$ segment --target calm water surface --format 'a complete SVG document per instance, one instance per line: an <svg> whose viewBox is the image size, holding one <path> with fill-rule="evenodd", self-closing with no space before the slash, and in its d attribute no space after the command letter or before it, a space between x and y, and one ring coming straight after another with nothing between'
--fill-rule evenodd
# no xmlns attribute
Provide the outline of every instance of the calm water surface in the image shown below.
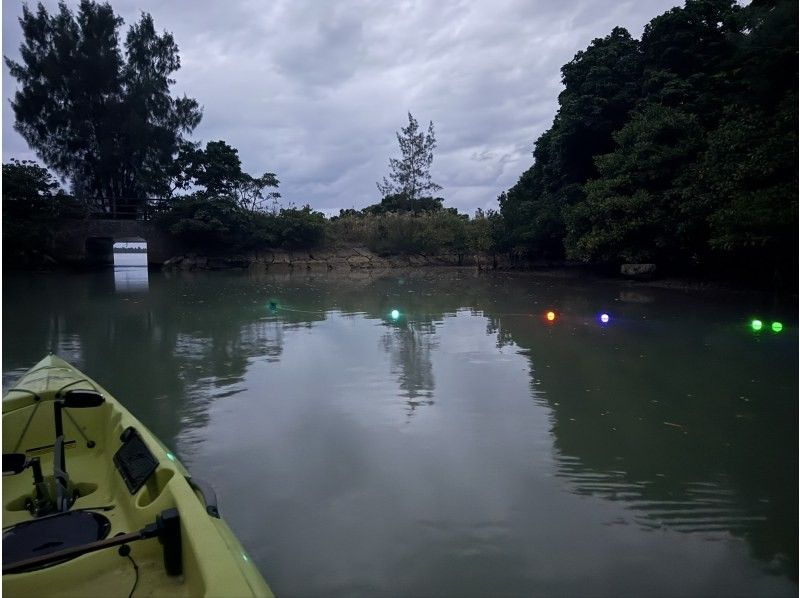
<svg viewBox="0 0 800 598"><path fill-rule="evenodd" d="M797 594L798 466L798 344L796 310L761 295L699 294L528 275L478 276L470 272L432 271L384 276L254 275L232 273L160 274L120 267L101 273L6 275L3 282L3 387L51 350L100 381L177 454L194 473L217 487L223 513L276 592L281 596L339 595L764 596ZM755 315L784 322L782 333L748 331L747 322ZM552 325L540 315L550 307L559 315ZM596 321L602 309L613 318L606 327Z"/></svg>

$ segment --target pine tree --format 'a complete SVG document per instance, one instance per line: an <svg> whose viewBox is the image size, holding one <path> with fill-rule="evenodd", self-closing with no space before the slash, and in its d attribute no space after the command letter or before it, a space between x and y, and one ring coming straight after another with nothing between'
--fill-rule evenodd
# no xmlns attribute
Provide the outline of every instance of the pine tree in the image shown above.
<svg viewBox="0 0 800 598"><path fill-rule="evenodd" d="M82 0L75 13L62 1L51 15L40 2L35 12L23 4L20 21L23 37L19 62L5 58L6 65L19 86L11 102L15 120L14 127L36 152L41 161L104 211L140 205L147 197L162 197L168 193L168 171L179 149L201 120L202 112L194 98L171 96L172 76L180 67L178 48L171 33L158 34L151 16L145 12L129 29L121 45L119 31L123 23L109 4Z"/></svg>
<svg viewBox="0 0 800 598"><path fill-rule="evenodd" d="M413 202L443 188L431 180L430 168L433 160L433 151L436 146L433 123L429 123L427 134L423 131L419 131L418 124L409 111L408 115L409 125L396 134L402 155L400 159L390 158L389 163L390 169L389 180L385 176L382 182L376 183L379 191L384 197L395 194L403 194L409 201Z"/></svg>

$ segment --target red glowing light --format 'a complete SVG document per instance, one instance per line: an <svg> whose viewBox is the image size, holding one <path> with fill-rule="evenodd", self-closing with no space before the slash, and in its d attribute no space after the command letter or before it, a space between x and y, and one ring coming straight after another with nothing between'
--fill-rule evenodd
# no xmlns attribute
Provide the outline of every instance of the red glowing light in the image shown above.
<svg viewBox="0 0 800 598"><path fill-rule="evenodd" d="M552 311L548 311L546 314L546 320L550 322L554 322L556 318L556 314Z"/></svg>

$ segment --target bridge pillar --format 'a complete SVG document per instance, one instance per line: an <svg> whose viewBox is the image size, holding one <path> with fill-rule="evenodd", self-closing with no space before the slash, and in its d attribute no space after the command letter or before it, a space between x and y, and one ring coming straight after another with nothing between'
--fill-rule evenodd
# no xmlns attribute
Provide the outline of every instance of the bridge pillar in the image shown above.
<svg viewBox="0 0 800 598"><path fill-rule="evenodd" d="M114 257L113 253L114 237L88 237L85 243L85 265L91 267L102 267L114 265Z"/></svg>

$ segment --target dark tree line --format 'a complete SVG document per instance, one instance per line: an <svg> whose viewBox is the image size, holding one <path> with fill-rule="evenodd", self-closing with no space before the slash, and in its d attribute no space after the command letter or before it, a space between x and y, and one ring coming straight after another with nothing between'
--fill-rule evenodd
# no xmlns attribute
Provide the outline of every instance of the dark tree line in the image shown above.
<svg viewBox="0 0 800 598"><path fill-rule="evenodd" d="M47 247L47 224L63 217L93 215L136 218L147 212L189 245L237 249L264 243L291 245L319 239L322 215L303 209L277 210L279 180L271 171L255 177L243 171L238 151L223 140L207 142L204 147L189 138L203 115L196 99L172 96L173 75L180 67L178 48L170 32L157 33L151 16L145 13L128 30L121 42L122 21L109 4L83 0L74 12L63 1L52 15L40 2L34 11L25 6L19 19L23 35L19 61L4 59L19 87L11 102L16 128L45 165L70 186L71 195L64 192L48 170L32 163L13 161L3 166L4 179L13 182L3 188L3 210L9 224L4 230L3 243L15 255ZM29 233L31 223L41 223L34 239Z"/></svg>
<svg viewBox="0 0 800 598"><path fill-rule="evenodd" d="M223 141L208 142L204 149L188 138L202 118L202 111L196 99L171 96L172 76L180 67L178 47L170 32L157 33L151 15L144 13L121 40L122 21L108 4L82 0L74 13L63 1L52 15L40 2L35 12L24 5L19 21L23 34L19 62L5 58L11 74L20 85L11 102L15 118L15 127L46 166L70 184L72 195L86 202L92 211L111 214L121 212L133 215L150 199L164 200L198 192L207 197L223 196L250 211L261 209L265 201L276 197L277 177L269 171L258 178L243 172L237 150Z"/></svg>
<svg viewBox="0 0 800 598"><path fill-rule="evenodd" d="M276 174L268 172L256 177L243 171L237 150L220 139L203 146L189 138L203 115L195 99L171 96L172 76L181 67L177 46L170 33L157 33L151 17L146 13L121 37L122 22L109 5L82 0L74 13L63 2L52 15L40 4L35 11L23 7L21 61L5 60L20 86L12 101L16 127L45 165L71 186L72 198L59 190L48 172L29 163L4 164L4 177L18 182L4 187L4 213L14 226L4 228L4 239L22 243L29 218L39 221L45 237L48 221L69 213L136 214L155 203L164 227L188 244L237 250L272 245L296 247L320 244L329 228L346 228L349 238L376 237L379 246L413 248L425 218L442 235L430 235L434 247L479 247L529 258L565 259L612 265L627 262L655 262L666 270L797 276L797 3L790 0L756 0L744 7L731 0L692 0L651 20L639 41L621 27L592 43L561 68L564 87L552 126L535 141L534 163L499 200L501 212L476 219L471 234L454 209L444 210L429 172L436 144L432 122L425 133L409 113L409 125L397 134L402 158L390 160L390 177L378 185L383 200L358 212L347 210L348 226L334 225L309 207L279 209Z"/></svg>
<svg viewBox="0 0 800 598"><path fill-rule="evenodd" d="M791 0L756 0L744 8L731 0L687 0L686 4L652 19L639 41L619 26L604 38L596 39L561 70L564 87L553 125L535 141L534 163L515 185L499 197L505 227L506 247L521 254L611 264L623 262L656 262L671 269L734 267L750 271L796 273L797 243L797 96L798 80L797 57L798 24L797 3Z"/></svg>

